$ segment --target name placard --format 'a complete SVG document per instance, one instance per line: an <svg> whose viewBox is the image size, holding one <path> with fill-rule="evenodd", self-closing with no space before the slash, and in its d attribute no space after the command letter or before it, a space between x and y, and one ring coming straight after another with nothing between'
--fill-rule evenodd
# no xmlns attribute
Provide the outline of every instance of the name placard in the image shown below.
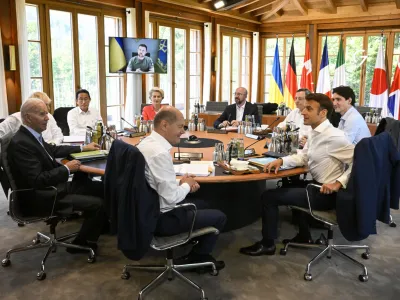
<svg viewBox="0 0 400 300"><path fill-rule="evenodd" d="M189 152L180 152L180 155L178 152L174 152L174 158L177 159L180 157L180 159L197 160L201 160L203 157L203 153Z"/></svg>

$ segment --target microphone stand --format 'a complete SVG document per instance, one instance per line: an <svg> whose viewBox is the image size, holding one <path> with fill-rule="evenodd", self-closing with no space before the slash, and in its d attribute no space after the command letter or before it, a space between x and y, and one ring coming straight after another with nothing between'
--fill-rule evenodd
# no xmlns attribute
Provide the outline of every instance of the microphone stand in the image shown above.
<svg viewBox="0 0 400 300"><path fill-rule="evenodd" d="M134 132L137 132L137 129L135 128L138 128L127 121L122 117L121 116L121 120L122 120L129 125L134 129Z"/></svg>
<svg viewBox="0 0 400 300"><path fill-rule="evenodd" d="M267 137L261 137L261 138L252 143L244 148L244 157L246 157L245 151L250 147L255 144L265 139ZM254 154L251 155L254 155L255 154L255 150L253 149L254 150Z"/></svg>
<svg viewBox="0 0 400 300"><path fill-rule="evenodd" d="M181 164L190 162L190 159L182 160L181 161L180 152L180 140L177 146L178 150L178 159L173 159L173 163L176 164Z"/></svg>

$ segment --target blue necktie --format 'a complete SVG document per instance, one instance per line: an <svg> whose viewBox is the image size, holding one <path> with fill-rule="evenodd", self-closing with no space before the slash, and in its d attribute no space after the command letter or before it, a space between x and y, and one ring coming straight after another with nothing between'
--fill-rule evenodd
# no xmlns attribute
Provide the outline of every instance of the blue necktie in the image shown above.
<svg viewBox="0 0 400 300"><path fill-rule="evenodd" d="M48 153L44 146L43 142L43 138L41 134L38 138L38 140L49 157L53 162L53 160L52 156Z"/></svg>

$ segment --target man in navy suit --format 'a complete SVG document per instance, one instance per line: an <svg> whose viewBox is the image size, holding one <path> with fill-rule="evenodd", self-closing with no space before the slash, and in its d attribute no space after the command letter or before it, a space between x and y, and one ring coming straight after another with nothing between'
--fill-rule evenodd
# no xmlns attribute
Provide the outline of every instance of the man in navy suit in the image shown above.
<svg viewBox="0 0 400 300"><path fill-rule="evenodd" d="M57 188L57 200L55 210L65 212L82 211L85 219L79 232L73 243L82 246L89 246L95 251L97 247L96 243L106 218L103 209L103 184L99 182L93 182L83 173L79 173L80 164L79 160L73 160L63 165L57 162L55 158L63 158L72 153L95 150L99 149L99 145L93 143L83 146L57 146L46 143L43 139L41 133L46 129L49 118L47 108L43 101L34 97L24 102L21 108L22 125L10 142L7 152L11 170L18 189L26 189L33 188L39 190L52 185ZM41 215L51 211L53 203L48 197L27 198L24 202L22 209L30 214ZM78 253L84 251L80 249L66 248L69 253ZM75 172L73 182L68 182L69 176Z"/></svg>
<svg viewBox="0 0 400 300"><path fill-rule="evenodd" d="M235 98L235 104L229 105L225 108L224 112L221 115L214 123L214 128L220 128L225 127L229 125L237 127L240 121L245 120L245 115L254 115L256 124L261 124L257 105L246 101L248 93L244 87L239 87L234 94Z"/></svg>

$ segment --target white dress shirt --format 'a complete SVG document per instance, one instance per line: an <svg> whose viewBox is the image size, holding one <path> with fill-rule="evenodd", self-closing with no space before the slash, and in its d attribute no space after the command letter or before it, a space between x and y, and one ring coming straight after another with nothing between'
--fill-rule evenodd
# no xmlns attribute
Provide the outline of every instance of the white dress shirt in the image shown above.
<svg viewBox="0 0 400 300"><path fill-rule="evenodd" d="M159 196L160 206L160 210L164 212L170 210L179 202L185 199L190 190L190 186L186 183L179 185L176 180L175 170L174 170L172 158L169 151L172 147L170 143L163 137L153 130L152 133L141 142L137 147L144 157L146 162L145 171L145 176L148 183L154 190L156 190Z"/></svg>
<svg viewBox="0 0 400 300"><path fill-rule="evenodd" d="M240 108L237 104L236 107L236 119L237 121L241 121L243 120L243 116L246 104L247 101L244 101L244 103Z"/></svg>
<svg viewBox="0 0 400 300"><path fill-rule="evenodd" d="M344 131L345 134L351 143L357 144L361 139L371 137L371 134L367 125L361 114L352 106L341 118L339 124L338 128Z"/></svg>
<svg viewBox="0 0 400 300"><path fill-rule="evenodd" d="M287 116L284 121L283 121L277 125L279 128L283 128L288 124L286 123L292 122L295 124L296 128L300 128L299 131L299 137L301 138L305 136L307 136L308 137L311 132L312 128L308 125L304 125L304 118L302 114L301 113L300 109L296 108L297 109L292 110Z"/></svg>
<svg viewBox="0 0 400 300"><path fill-rule="evenodd" d="M94 108L89 107L87 112L82 111L79 107L75 107L68 112L67 119L68 124L70 131L70 136L85 136L86 132L87 126L94 128L97 121L102 119L100 113Z"/></svg>
<svg viewBox="0 0 400 300"><path fill-rule="evenodd" d="M348 141L343 131L336 128L327 120L326 120L313 130L303 150L294 155L288 156L283 158L283 167L289 167L308 166L310 172L314 180L323 184L339 181L345 189L351 172L355 146Z"/></svg>
<svg viewBox="0 0 400 300"><path fill-rule="evenodd" d="M58 126L54 118L51 114L48 114L49 119L48 121L46 130L42 132L42 136L44 140L48 143L53 143L57 145L61 144L63 140L63 135L61 130ZM21 114L20 112L16 112L5 119L0 125L0 137L10 132L14 134L17 132L22 124Z"/></svg>

